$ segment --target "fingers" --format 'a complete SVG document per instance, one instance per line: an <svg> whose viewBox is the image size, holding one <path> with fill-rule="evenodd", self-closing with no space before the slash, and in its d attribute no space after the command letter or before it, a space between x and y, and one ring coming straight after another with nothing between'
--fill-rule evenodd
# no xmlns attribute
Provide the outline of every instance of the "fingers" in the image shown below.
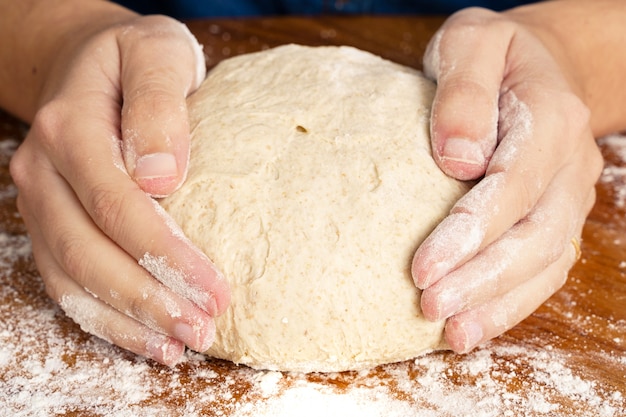
<svg viewBox="0 0 626 417"><path fill-rule="evenodd" d="M77 295L72 286L77 285L125 317L133 320L154 332L175 338L198 350L205 350L212 340L214 329L212 317L223 312L229 301L229 286L207 257L191 244L172 220L128 175L124 169L119 136L119 107L113 98L110 74L106 74L109 61L99 62L84 60L84 71L68 76L67 87L39 111L28 136L12 160L11 171L20 192L21 207L37 222L28 229L38 229L44 242L38 245L39 257L51 259L39 268L47 282L54 280L64 283L56 296L59 302L65 293ZM80 74L89 74L91 82L100 88L88 88ZM74 117L68 109L81 108L80 117ZM90 63L103 68L105 72L91 71ZM130 326L110 323L110 327L121 330ZM121 347L127 347L121 339ZM127 348L137 350L136 345Z"/></svg>
<svg viewBox="0 0 626 417"><path fill-rule="evenodd" d="M56 72L49 79L43 107L37 113L28 136L11 161L11 173L19 190L19 204L32 237L35 257L49 292L84 329L131 350L169 364L181 351L185 344L196 350L206 350L212 342L215 331L213 317L226 309L230 296L228 285L208 258L189 241L175 223L147 193L158 195L169 193L183 180L188 156L188 130L184 98L205 77L201 49L184 26L166 17L138 18L135 25L113 27L84 42L65 70ZM150 161L143 168L135 163L147 154ZM89 305L92 315L83 311Z"/></svg>
<svg viewBox="0 0 626 417"><path fill-rule="evenodd" d="M602 168L602 159L589 129L589 111L572 91L561 69L543 44L517 24L507 21L500 15L480 9L468 9L453 16L434 37L425 56L425 72L437 80L438 86L432 112L431 126L434 158L446 173L460 179L484 178L454 206L449 215L419 247L413 260L412 271L416 285L423 290L421 302L425 317L434 320L447 319L446 337L453 349L462 352L510 328L528 315L562 285L576 257L576 251L570 240L580 235L582 225L595 200L594 185Z"/></svg>
<svg viewBox="0 0 626 417"><path fill-rule="evenodd" d="M556 175L529 214L483 248L479 226L471 225L471 214L459 213L465 221L451 220L457 225L451 228L443 224L444 234L435 234L428 250L445 251L445 256L438 252L444 262L446 256L454 258L456 252L469 248L477 252L472 258L444 270L439 278L424 287L421 303L425 317L434 320L448 319L445 335L451 347L458 352L466 352L479 343L496 336L509 329L526 317L562 285L569 270L577 258L577 250L571 243L572 237L579 237L585 219L595 201L595 192L593 187L602 167L602 159L589 131L586 130L575 152ZM473 227L477 237L472 242L472 235L466 233ZM497 211L492 211L493 216L497 217ZM470 223L470 229L463 228Z"/></svg>
<svg viewBox="0 0 626 417"><path fill-rule="evenodd" d="M508 292L474 309L468 310L451 317L447 322L445 328L445 338L452 349L459 353L466 353L479 344L495 337L516 325L531 314L563 285L567 278L567 272L576 259L576 253L571 245L562 254L560 258L539 274Z"/></svg>
<svg viewBox="0 0 626 417"><path fill-rule="evenodd" d="M228 304L230 295L227 283L208 258L193 245L166 213L119 168L122 160L120 142L112 128L112 117L102 116L113 113L107 108L110 104L96 96L82 94L76 98L69 94L61 99L49 103L40 111L32 128L32 135L40 141L42 150L46 155L54 155L52 171L56 171L67 181L83 208L98 228L133 258L142 262L156 278L178 294L189 299L211 315L221 314ZM78 103L89 102L89 106L85 105L80 118L66 118L66 102ZM35 187L26 175L21 188ZM70 141L73 146L59 149L59 142ZM24 170L32 170L31 161L22 163ZM36 207L36 217L45 215L43 208ZM65 215L60 207L55 214ZM91 140L75 139L87 137Z"/></svg>
<svg viewBox="0 0 626 417"><path fill-rule="evenodd" d="M566 282L569 270L579 257L579 248L572 243L571 237L579 238L584 220L596 200L594 189L582 200L568 198L561 182L557 181L527 220L514 228L472 260L422 293L422 305L426 317L440 319L448 318L445 329L446 340L453 350L460 353L468 352L479 344L497 336L513 327L531 314ZM558 212L560 216L545 217Z"/></svg>
<svg viewBox="0 0 626 417"><path fill-rule="evenodd" d="M413 264L413 271L418 287L426 288L484 248L518 221L526 216L571 154L578 151L580 134L586 127L589 117L589 112L575 95L569 92L558 71L554 70L541 75L532 72L523 74L512 73L504 80L498 103L498 146L491 157L483 180L455 205L450 214L417 251ZM521 33L515 35L516 42L532 42ZM509 51L509 58L514 61L522 61L513 53ZM455 236L463 236L463 239L451 239ZM551 63L547 57L541 57ZM598 151L591 149L592 154Z"/></svg>
<svg viewBox="0 0 626 417"><path fill-rule="evenodd" d="M470 261L462 265L423 292L421 303L425 316L432 320L441 320L491 302L518 287L530 278L542 273L547 266L552 264L565 253L572 254L571 238L579 236L582 225L595 200L595 195L591 177L583 187L578 187L578 167L583 164L592 166L595 162L587 161L593 153L589 153L579 153L580 164L569 164L557 175L536 206L527 217L515 225L497 240L480 252ZM564 272L572 265L566 264Z"/></svg>
<svg viewBox="0 0 626 417"><path fill-rule="evenodd" d="M32 188L26 188L20 196L20 209L30 229L37 263L51 295L65 307L70 299L81 305L93 305L94 309L101 310L103 315L75 316L81 311L67 311L70 316L97 335L135 352L139 350L139 342L144 349L151 348L150 357L154 357L155 348L164 354L173 355L172 349L179 350L176 346L185 344L200 352L208 349L214 340L215 326L212 317L191 301L173 292L157 281L131 257L112 242L93 224L60 176L42 176L39 184L41 188L32 193ZM125 339L124 332L133 330L125 335L137 334L146 340ZM159 340L164 346L156 346ZM45 206L45 211L36 209ZM161 361L171 359L155 358Z"/></svg>
<svg viewBox="0 0 626 417"><path fill-rule="evenodd" d="M229 300L229 289L225 280L206 256L188 241L177 225L160 207L121 172L113 172L109 165L84 167L84 161L74 161L77 171L67 173L82 204L101 230L105 233L159 280L182 296L191 300L211 315L221 314L227 307ZM88 153L107 152L94 142L89 147ZM72 177L78 172L82 172L81 179Z"/></svg>
<svg viewBox="0 0 626 417"><path fill-rule="evenodd" d="M189 156L189 126L185 99L190 92L197 88L205 75L204 56L198 43L185 26L168 18L157 16L145 17L134 26L123 31L119 36L121 60L121 84L123 88L123 102L121 126L124 158L128 172L143 190L154 196L166 196L176 189L184 180Z"/></svg>
<svg viewBox="0 0 626 417"><path fill-rule="evenodd" d="M45 241L38 232L39 228L31 226L31 235L36 262L43 275L46 286L46 290L51 298L57 301L67 315L80 325L82 330L139 355L152 359L160 363L171 366L175 365L183 355L185 347L184 343L149 328L128 316L121 313L96 297L71 279L60 269L45 245Z"/></svg>
<svg viewBox="0 0 626 417"><path fill-rule="evenodd" d="M505 32L494 30L485 30L485 26L497 24L496 14L481 12L474 13L470 10L450 18L433 38L424 56L424 70L427 76L437 80L437 89L432 108L431 129L431 138L434 158L444 172L457 179L466 180L476 179L484 174L497 142L498 99L506 64L505 60L511 29L505 27Z"/></svg>
<svg viewBox="0 0 626 417"><path fill-rule="evenodd" d="M450 214L423 243L417 251L413 261L413 275L419 288L427 288L487 246L529 213L543 194L570 153L579 151L577 142L562 142L568 138L582 136L577 131L580 121L585 119L585 112L578 109L577 102L563 96L562 105L563 115L556 114L553 108L556 94L550 100L543 92L533 95L531 90L521 92L527 104L510 91L500 99L501 131L503 138L492 158L485 178L455 205ZM567 184L571 187L591 187L596 178L592 173L599 172L595 162L585 184ZM586 148L592 155L597 155L597 150L588 134ZM577 115L570 125L571 115ZM545 117L548 113L554 117Z"/></svg>

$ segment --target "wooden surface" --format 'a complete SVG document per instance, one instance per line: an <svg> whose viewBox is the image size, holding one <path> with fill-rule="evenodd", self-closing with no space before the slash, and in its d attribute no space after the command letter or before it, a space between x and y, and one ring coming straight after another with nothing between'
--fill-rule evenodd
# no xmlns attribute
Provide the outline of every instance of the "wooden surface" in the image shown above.
<svg viewBox="0 0 626 417"><path fill-rule="evenodd" d="M15 189L6 168L12 151L26 133L26 127L0 112L0 414L89 416L112 415L161 415L254 416L259 415L460 416L626 416L626 182L626 154L620 151L626 137L615 137L601 143L608 164L598 187L598 201L584 228L582 260L571 270L569 283L534 314L508 333L463 357L447 352L436 353L405 363L381 367L368 372L325 375L293 375L258 372L219 361L207 360L191 351L184 362L172 369L144 360L84 333L47 298L30 254L29 243L15 206ZM353 45L407 65L419 67L424 46L442 20L438 18L344 18L288 19L189 22L190 27L204 45L210 67L226 57L287 43Z"/></svg>

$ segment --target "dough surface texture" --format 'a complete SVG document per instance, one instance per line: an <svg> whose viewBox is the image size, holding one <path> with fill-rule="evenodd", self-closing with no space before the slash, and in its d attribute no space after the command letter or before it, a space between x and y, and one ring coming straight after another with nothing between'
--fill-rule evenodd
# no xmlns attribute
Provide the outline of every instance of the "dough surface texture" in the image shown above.
<svg viewBox="0 0 626 417"><path fill-rule="evenodd" d="M232 300L227 312L216 319L217 338L208 355L261 369L306 372L356 370L409 359L444 346L442 340L443 322L430 323L421 316L418 293L410 275L411 258L419 244L445 216L455 201L470 187L443 174L432 160L429 135L429 114L435 86L419 72L350 47L309 47L289 45L225 60L212 70L200 89L188 99L192 137L191 156L187 181L176 193L160 202L192 241L212 259L231 284Z"/></svg>

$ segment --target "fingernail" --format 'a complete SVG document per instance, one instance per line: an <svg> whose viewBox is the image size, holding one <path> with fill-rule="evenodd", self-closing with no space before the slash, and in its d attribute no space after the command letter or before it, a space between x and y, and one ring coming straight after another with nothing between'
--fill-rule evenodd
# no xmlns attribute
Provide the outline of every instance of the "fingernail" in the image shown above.
<svg viewBox="0 0 626 417"><path fill-rule="evenodd" d="M197 341L198 337L196 335L193 329L189 324L183 323L177 323L174 327L174 337L179 340L183 342L188 346L193 348L197 347Z"/></svg>
<svg viewBox="0 0 626 417"><path fill-rule="evenodd" d="M485 163L485 157L483 151L478 143L464 138L448 138L446 141L441 155L442 159L450 160L473 165L483 166Z"/></svg>
<svg viewBox="0 0 626 417"><path fill-rule="evenodd" d="M424 274L423 278L418 280L419 282L416 284L419 289L423 290L429 287L443 277L447 271L447 267L441 262L437 262L432 264Z"/></svg>
<svg viewBox="0 0 626 417"><path fill-rule="evenodd" d="M136 162L134 177L140 179L146 179L170 177L174 177L178 175L177 165L175 156L173 154L165 153L154 153L141 156Z"/></svg>
<svg viewBox="0 0 626 417"><path fill-rule="evenodd" d="M462 307L462 300L458 294L458 293L451 291L441 293L439 297L439 301L437 305L437 320L442 320L450 317L460 311Z"/></svg>
<svg viewBox="0 0 626 417"><path fill-rule="evenodd" d="M185 348L179 343L177 343L165 335L158 335L147 340L146 348L151 358L163 364L170 366L174 366L181 358Z"/></svg>
<svg viewBox="0 0 626 417"><path fill-rule="evenodd" d="M174 336L181 341L194 350L201 352L206 351L213 343L215 335L215 328L213 324L205 323L200 324L195 328L186 323L177 323L174 327Z"/></svg>
<svg viewBox="0 0 626 417"><path fill-rule="evenodd" d="M479 323L475 322L467 322L462 325L461 328L464 338L463 348L463 352L467 352L477 345L481 341L483 337L483 332L482 328Z"/></svg>
<svg viewBox="0 0 626 417"><path fill-rule="evenodd" d="M214 296L212 294L209 300L208 300L206 305L207 309L207 311L211 316L215 317L218 313L218 307L217 302Z"/></svg>

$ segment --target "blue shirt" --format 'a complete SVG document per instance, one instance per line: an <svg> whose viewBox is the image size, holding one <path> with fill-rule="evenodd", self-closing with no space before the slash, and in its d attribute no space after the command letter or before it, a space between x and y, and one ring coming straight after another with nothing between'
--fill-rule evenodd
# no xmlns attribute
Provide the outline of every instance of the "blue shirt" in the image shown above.
<svg viewBox="0 0 626 417"><path fill-rule="evenodd" d="M165 14L180 19L211 17L277 16L282 15L356 14L449 14L460 9L471 6L478 6L496 10L502 10L533 2L526 0L381 0L120 0L116 1L142 14L152 14L156 13Z"/></svg>

